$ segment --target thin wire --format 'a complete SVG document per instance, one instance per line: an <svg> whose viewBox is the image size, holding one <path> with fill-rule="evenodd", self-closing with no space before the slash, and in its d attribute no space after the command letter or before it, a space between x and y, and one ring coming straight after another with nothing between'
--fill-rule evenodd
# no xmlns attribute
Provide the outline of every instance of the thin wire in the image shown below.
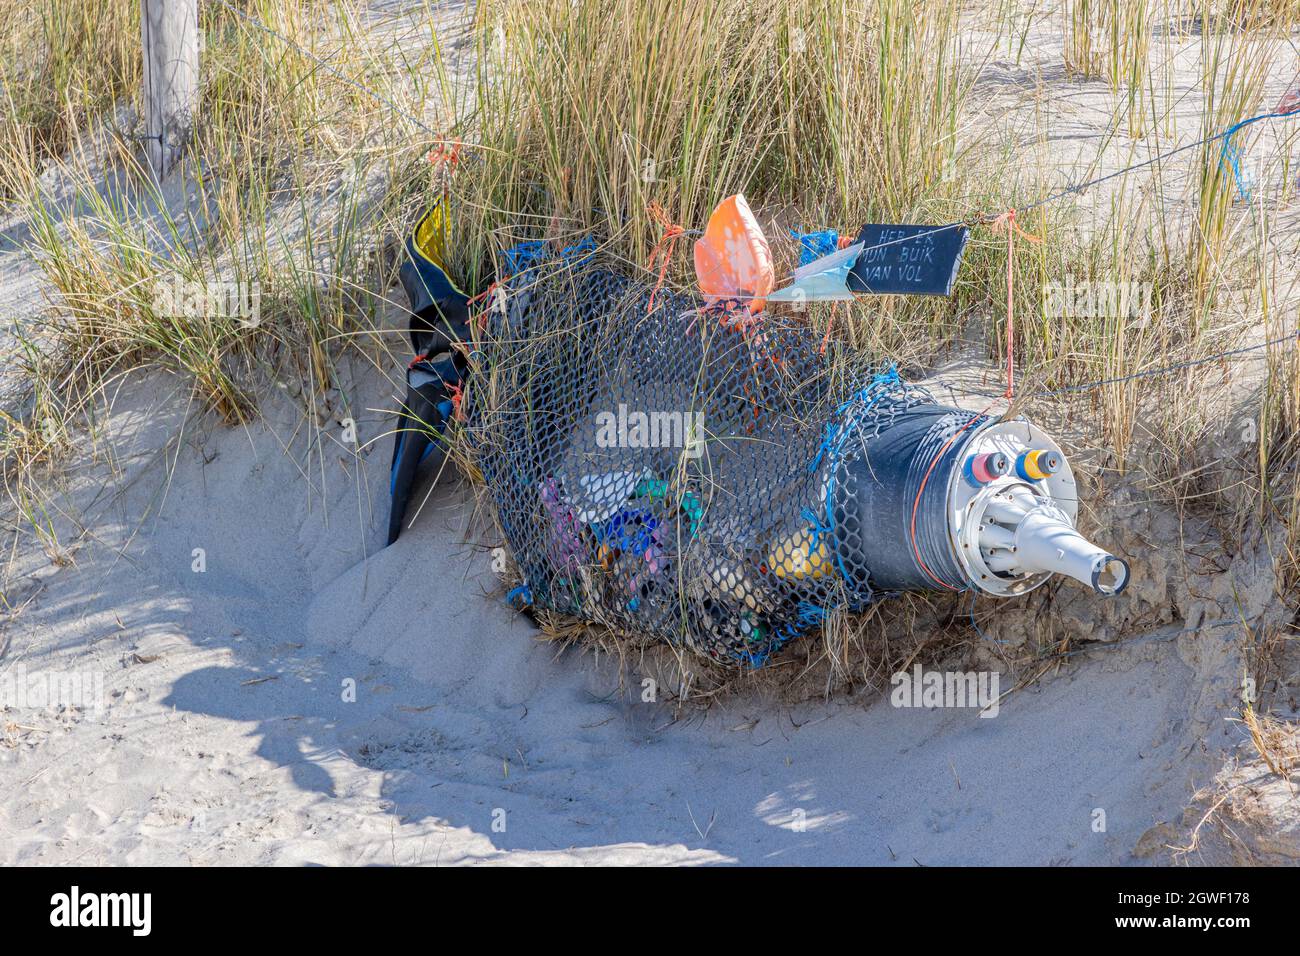
<svg viewBox="0 0 1300 956"><path fill-rule="evenodd" d="M1090 390L1101 386L1167 374L1183 369L1209 364L1224 358L1259 350L1300 339L1300 329L1285 336L1249 346L1228 350L1203 358L1181 362L1158 369L1139 372L1124 376L1099 380L1094 382L1031 393L1029 397L1048 397L1075 392Z"/></svg>
<svg viewBox="0 0 1300 956"><path fill-rule="evenodd" d="M1225 130L1162 153L1148 160L1125 167L1112 173L1070 186L1040 199L1021 206L1013 207L1019 212L1027 212L1068 196L1081 193L1092 187L1135 171L1152 166L1180 153L1233 135L1245 127L1261 121L1279 118L1300 118L1300 109L1284 113L1272 112L1257 115L1237 123ZM989 223L996 217L981 216L937 227L931 230L864 247L863 252L917 239L958 228L966 228L972 225Z"/></svg>
<svg viewBox="0 0 1300 956"><path fill-rule="evenodd" d="M1162 153L1150 159L1084 183L1069 187L1022 207L1022 211L1027 211L1072 194L1077 193L1130 172L1149 167L1190 149L1232 136L1242 128L1261 121L1278 118L1293 118L1300 117L1300 109L1286 113L1272 112L1257 115L1241 121L1221 132L1173 149L1166 153Z"/></svg>
<svg viewBox="0 0 1300 956"><path fill-rule="evenodd" d="M1063 660L1084 653L1095 650L1110 650L1121 649L1157 641L1162 642L1175 640L1184 634L1213 630L1224 627L1247 627L1245 620L1226 619L1207 623L1194 627L1171 632L1161 630L1134 638L1122 639L1112 642L1095 641L1084 644L1072 650L1060 652L1042 657L1035 658L1035 663Z"/></svg>
<svg viewBox="0 0 1300 956"><path fill-rule="evenodd" d="M1020 393L1024 400L1050 397L1092 390L1106 385L1122 383L1133 380L1164 375L1187 368L1205 365L1224 359L1300 340L1300 329L1287 335L1248 346L1235 348L1197 359L1184 361L1165 366L1128 375L1098 380L1059 388ZM964 389L964 394L992 399L1003 397L1002 393Z"/></svg>
<svg viewBox="0 0 1300 956"><path fill-rule="evenodd" d="M971 626L982 640L987 643L1006 644L1010 643L1007 639L995 639L989 638L978 624L975 613L977 600L980 592L976 589L971 589L971 601L969 611L969 622Z"/></svg>

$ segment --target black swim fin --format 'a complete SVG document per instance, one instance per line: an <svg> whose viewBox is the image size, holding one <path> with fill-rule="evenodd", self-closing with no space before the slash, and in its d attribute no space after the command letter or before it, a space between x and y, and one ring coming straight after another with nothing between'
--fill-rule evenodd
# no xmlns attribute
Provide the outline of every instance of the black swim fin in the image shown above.
<svg viewBox="0 0 1300 956"><path fill-rule="evenodd" d="M463 370L456 358L447 358L436 362L425 360L414 362L408 371L408 388L406 398L398 414L390 476L391 503L387 544L392 544L400 535L412 490L420 464L444 441L446 424L454 414L453 391L463 382Z"/></svg>

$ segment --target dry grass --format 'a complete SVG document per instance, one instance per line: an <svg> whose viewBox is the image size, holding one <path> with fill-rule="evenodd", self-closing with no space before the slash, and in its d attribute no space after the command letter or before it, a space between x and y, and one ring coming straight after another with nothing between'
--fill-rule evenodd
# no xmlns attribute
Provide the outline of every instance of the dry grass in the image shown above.
<svg viewBox="0 0 1300 956"><path fill-rule="evenodd" d="M1242 718L1256 756L1229 763L1212 785L1201 789L1184 818L1189 828L1182 844L1172 847L1174 861L1217 865L1293 865L1300 852L1294 837L1296 782L1300 775L1300 728L1293 722L1258 713L1249 703L1243 709Z"/></svg>
<svg viewBox="0 0 1300 956"><path fill-rule="evenodd" d="M28 325L32 354L40 353L38 391L60 393L66 411L56 419L59 431L119 372L150 362L190 378L198 397L233 424L254 414L256 388L280 358L318 394L332 387L334 358L347 339L368 340L377 303L370 289L390 285L393 263L384 249L401 209L383 187L367 196L366 183L404 176L421 150L370 96L326 72L292 43L375 85L369 50L354 34L357 10L347 3L247 3L241 6L287 37L291 44L268 37L220 6L203 5L204 79L199 123L183 170L159 191L140 166L133 142L135 95L94 105L88 94L104 84L92 74L48 91L68 104L58 125L36 126L13 101L2 119L24 126L27 137L0 143L0 191L20 214L52 295L50 321ZM203 287L216 282L260 288L260 318L221 314L175 315L158 291L177 282ZM135 0L113 0L104 19L66 26L88 44L110 30L115 42L126 42ZM78 147L61 151L60 142L75 135Z"/></svg>
<svg viewBox="0 0 1300 956"><path fill-rule="evenodd" d="M1251 740L1260 758L1271 772L1284 781L1290 782L1300 768L1300 732L1294 724L1267 715L1261 716L1256 713L1253 707L1248 705L1243 712L1243 721L1249 732Z"/></svg>
<svg viewBox="0 0 1300 956"><path fill-rule="evenodd" d="M479 55L471 138L484 145L477 164L455 184L462 214L457 233L465 238L458 265L471 282L488 273L495 250L520 239L563 239L595 227L612 255L643 266L662 231L648 212L653 201L688 228L700 228L719 197L742 190L756 208L786 224L830 223L848 229L871 217L947 221L974 213L958 127L974 75L971 65L958 62L958 8L949 0L923 0L918 4L857 0L830 6L802 2L755 5L729 0L707 0L686 10L679 0L542 0L536 3L486 3L479 6ZM896 321L868 322L862 309L851 323L859 347L903 349L915 338L892 334L920 321L941 340L952 337L956 326L935 303L877 302ZM686 258L676 258L672 276L686 282Z"/></svg>
<svg viewBox="0 0 1300 956"><path fill-rule="evenodd" d="M110 108L117 99L138 87L141 75L138 4L127 0L86 3L79 0L50 0L36 5L19 0L0 0L0 99L0 156L31 166L64 152L87 117Z"/></svg>

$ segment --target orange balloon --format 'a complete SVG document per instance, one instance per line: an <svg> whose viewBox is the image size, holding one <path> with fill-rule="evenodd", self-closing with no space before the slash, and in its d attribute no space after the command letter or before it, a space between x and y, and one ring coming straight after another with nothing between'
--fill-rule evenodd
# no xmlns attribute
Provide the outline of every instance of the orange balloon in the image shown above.
<svg viewBox="0 0 1300 956"><path fill-rule="evenodd" d="M725 299L736 299L747 301L752 311L760 311L764 306L763 298L774 289L774 272L770 248L760 226L742 194L738 194L722 200L712 213L703 236L694 245L694 262L700 289L710 303Z"/></svg>

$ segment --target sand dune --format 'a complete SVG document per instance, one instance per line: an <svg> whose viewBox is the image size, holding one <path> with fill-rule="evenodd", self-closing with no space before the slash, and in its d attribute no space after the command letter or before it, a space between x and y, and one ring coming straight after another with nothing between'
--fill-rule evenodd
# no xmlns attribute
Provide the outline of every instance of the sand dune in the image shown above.
<svg viewBox="0 0 1300 956"><path fill-rule="evenodd" d="M728 699L704 714L641 701L639 683L622 692L615 669L575 650L558 653L504 603L488 557L465 538L471 512L464 492L445 482L432 490L410 532L384 550L388 440L354 453L340 443L336 422L315 437L287 401L247 430L215 428L193 413L171 380L146 377L119 396L104 438L109 464L82 467L68 482L64 523L91 527L63 569L31 550L18 555L25 594L5 630L6 666L46 672L103 672L103 709L12 719L0 757L0 859L7 863L537 863L1125 863L1146 830L1181 813L1207 755L1185 760L1190 735L1180 719L1196 681L1168 639L1080 660L1061 675L1005 699L995 720L970 710L901 709L868 697L786 707L762 699ZM354 382L353 409L380 408L386 385L373 373ZM357 411L362 443L390 427L382 414ZM1232 738L1206 739L1210 757ZM196 547L204 550L205 571L193 571ZM1105 832L1093 832L1097 809L1105 812Z"/></svg>

